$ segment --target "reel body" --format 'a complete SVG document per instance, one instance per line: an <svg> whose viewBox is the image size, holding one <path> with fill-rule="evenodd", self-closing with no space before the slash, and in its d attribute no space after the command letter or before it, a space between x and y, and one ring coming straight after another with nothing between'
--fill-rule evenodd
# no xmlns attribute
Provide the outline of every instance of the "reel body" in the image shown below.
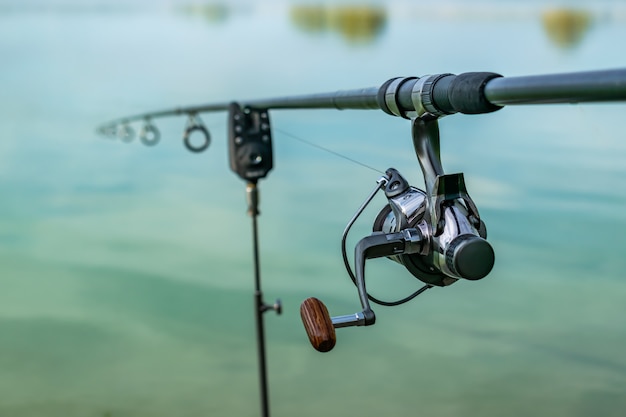
<svg viewBox="0 0 626 417"><path fill-rule="evenodd" d="M441 221L444 225L439 234L431 227L432 221L427 205L428 199L426 192L414 187L408 187L402 194L395 196L389 195L389 191L385 190L389 204L383 208L375 220L373 226L373 232L392 233L408 228L417 228L428 241L427 250L417 254L406 254L391 256L389 258L405 266L410 273L427 284L438 286L447 286L462 278L472 280L480 279L487 275L493 265L493 251L486 241L486 228L483 221L476 221L464 205L453 199L443 203ZM390 168L387 173L396 176L401 175Z"/></svg>

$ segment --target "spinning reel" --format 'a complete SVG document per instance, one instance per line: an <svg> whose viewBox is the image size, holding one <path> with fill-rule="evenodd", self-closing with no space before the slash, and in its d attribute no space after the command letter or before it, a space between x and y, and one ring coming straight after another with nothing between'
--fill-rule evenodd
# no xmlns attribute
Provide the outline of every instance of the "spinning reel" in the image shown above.
<svg viewBox="0 0 626 417"><path fill-rule="evenodd" d="M331 317L323 303L315 298L309 298L301 304L301 317L311 343L315 349L321 352L330 351L336 344L335 328L374 325L376 318L369 301L388 306L398 305L410 300L433 286L445 287L460 279L475 280L483 279L492 270L495 258L493 249L486 240L486 228L473 201L468 194L462 173L444 174L439 155L439 132L437 118L428 116L413 119L413 142L424 177L426 187L424 191L410 185L398 171L390 167L378 181L377 185L348 224L342 238L342 251L346 268L358 290L362 311L349 315ZM401 264L414 276L426 285L405 299L392 303L381 302L367 294L365 279L365 260L380 257L386 257ZM381 188L389 202L380 212L374 221L372 234L361 239L355 247L355 273L351 270L345 250L345 241L350 228Z"/></svg>

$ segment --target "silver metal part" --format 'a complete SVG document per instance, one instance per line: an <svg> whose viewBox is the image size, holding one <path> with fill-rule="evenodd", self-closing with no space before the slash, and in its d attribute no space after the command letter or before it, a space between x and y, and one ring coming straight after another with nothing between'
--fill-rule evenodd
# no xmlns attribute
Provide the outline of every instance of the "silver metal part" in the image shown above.
<svg viewBox="0 0 626 417"><path fill-rule="evenodd" d="M391 210L383 220L380 228L383 233L402 232L407 245L405 249L405 254L413 254L428 255L430 251L430 245L431 229L426 221L427 207L427 196L423 191L415 187L411 187L406 192L398 196L388 199ZM400 256L391 256L390 259L403 264Z"/></svg>
<svg viewBox="0 0 626 417"><path fill-rule="evenodd" d="M276 299L274 303L275 304L263 304L261 307L261 312L265 313L266 312L271 310L275 311L277 315L281 315L282 313L282 302L280 299Z"/></svg>
<svg viewBox="0 0 626 417"><path fill-rule="evenodd" d="M246 200L248 207L248 214L252 215L256 215L260 212L258 211L260 198L259 195L257 184L252 182L248 182L246 186Z"/></svg>
<svg viewBox="0 0 626 417"><path fill-rule="evenodd" d="M362 311L354 314L348 315L336 316L331 318L332 323L335 328L349 327L354 326L365 326L365 317Z"/></svg>
<svg viewBox="0 0 626 417"><path fill-rule="evenodd" d="M394 216L387 216L383 224L383 231L387 233L392 232L397 232L409 227L416 227L418 220L421 219L426 211L426 194L415 187L411 187L408 191L396 197L388 199ZM400 219L399 223L396 219Z"/></svg>
<svg viewBox="0 0 626 417"><path fill-rule="evenodd" d="M399 105L397 101L397 93L399 88L401 84L405 81L403 77L400 77L393 80L389 85L385 94L385 103L391 112L397 116L401 116L402 114L399 108Z"/></svg>
<svg viewBox="0 0 626 417"><path fill-rule="evenodd" d="M419 118L429 111L424 107L422 100L422 93L426 84L428 80L434 76L428 75L422 77L417 81L413 87L411 94L411 99L413 103L415 111L414 117Z"/></svg>
<svg viewBox="0 0 626 417"><path fill-rule="evenodd" d="M444 74L428 75L421 77L414 85L411 92L411 100L415 109L410 118L420 118L425 115L429 114L435 117L440 117L449 114L441 110L435 105L434 96L434 86L439 80L453 74L445 73Z"/></svg>
<svg viewBox="0 0 626 417"><path fill-rule="evenodd" d="M402 95L400 92L401 87L406 83L418 79L417 77L399 77L391 80L391 82L387 87L384 96L385 103L391 113L397 116L409 119L417 116L414 111L406 110L406 106L401 105Z"/></svg>
<svg viewBox="0 0 626 417"><path fill-rule="evenodd" d="M412 94L412 100L416 109L420 109L424 113L418 113L418 117L420 117L426 113L439 117L446 115L447 113L439 109L435 104L434 97L433 98L434 85L440 80L445 77L453 75L448 73L433 75L426 77L422 77L423 82L419 86L419 92L416 88L418 83L415 84Z"/></svg>
<svg viewBox="0 0 626 417"><path fill-rule="evenodd" d="M468 213L461 204L457 204L444 208L443 215L445 226L441 235L432 240L432 258L433 264L445 274L453 277L457 277L456 271L451 271L446 262L446 251L454 239L463 235L468 235L479 236L478 230L472 225L468 219Z"/></svg>
<svg viewBox="0 0 626 417"><path fill-rule="evenodd" d="M405 246L403 252L405 254L421 253L426 245L422 234L420 230L415 228L410 228L402 230L402 232L405 242Z"/></svg>

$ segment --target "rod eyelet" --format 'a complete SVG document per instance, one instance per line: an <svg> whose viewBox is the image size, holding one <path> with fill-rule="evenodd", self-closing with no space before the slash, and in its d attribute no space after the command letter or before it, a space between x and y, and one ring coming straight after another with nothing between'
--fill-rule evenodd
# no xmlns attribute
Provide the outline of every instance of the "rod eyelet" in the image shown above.
<svg viewBox="0 0 626 417"><path fill-rule="evenodd" d="M133 128L129 125L125 123L118 127L117 134L117 135L122 141L127 143L131 142L134 138L135 136L135 132Z"/></svg>
<svg viewBox="0 0 626 417"><path fill-rule="evenodd" d="M202 152L207 149L210 144L210 136L209 132L204 125L194 125L186 128L184 134L183 139L185 147L190 151L196 153ZM198 132L202 133L203 137L203 142L199 145L195 145L191 143L190 138L193 132Z"/></svg>
<svg viewBox="0 0 626 417"><path fill-rule="evenodd" d="M210 134L208 130L204 125L200 118L195 114L190 114L187 123L183 136L183 141L186 148L190 151L196 153L202 152L208 148L210 144L211 140ZM197 145L192 144L190 138L193 132L200 132L203 136L203 141L201 144Z"/></svg>
<svg viewBox="0 0 626 417"><path fill-rule="evenodd" d="M139 135L139 138L142 143L147 146L153 146L159 143L161 137L160 132L155 125L151 124L148 120L142 128Z"/></svg>

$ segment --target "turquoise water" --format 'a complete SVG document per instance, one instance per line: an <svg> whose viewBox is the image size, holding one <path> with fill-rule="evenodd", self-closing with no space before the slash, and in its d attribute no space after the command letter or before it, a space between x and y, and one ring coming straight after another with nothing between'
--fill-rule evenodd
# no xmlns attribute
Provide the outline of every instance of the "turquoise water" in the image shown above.
<svg viewBox="0 0 626 417"><path fill-rule="evenodd" d="M0 13L0 416L19 417L258 415L258 390L252 304L252 269L249 219L246 215L244 185L228 168L224 114L202 117L214 136L210 149L201 155L189 154L180 143L184 118L158 120L164 139L154 148L103 139L94 134L97 124L119 116L180 105L377 86L392 76L488 70L510 76L625 67L626 7L622 2L572 2L559 4L585 11L583 28L568 37L544 24L548 6L541 2L425 3L380 3L385 21L362 32L299 17L296 4L249 2L190 8L184 3L3 2ZM577 416L622 416L626 408L625 309L626 152L624 104L509 107L490 115L449 117L441 121L443 164L448 172L464 171L470 191L487 224L498 261L489 278L433 290L401 308L378 307L375 327L338 330L338 345L329 355L311 349L299 319L299 303L310 295L323 299L333 314L350 314L358 309L358 297L343 268L338 246L342 230L380 174L296 141L278 131L275 135L275 169L261 185L260 235L265 299L283 299L283 316L266 315L271 406L274 415ZM382 170L394 166L418 186L422 177L411 146L409 123L376 111L273 111L273 126ZM404 296L419 284L396 264L379 259L368 265L368 285L372 293L388 298ZM350 246L363 236L384 201L379 198L353 231Z"/></svg>

